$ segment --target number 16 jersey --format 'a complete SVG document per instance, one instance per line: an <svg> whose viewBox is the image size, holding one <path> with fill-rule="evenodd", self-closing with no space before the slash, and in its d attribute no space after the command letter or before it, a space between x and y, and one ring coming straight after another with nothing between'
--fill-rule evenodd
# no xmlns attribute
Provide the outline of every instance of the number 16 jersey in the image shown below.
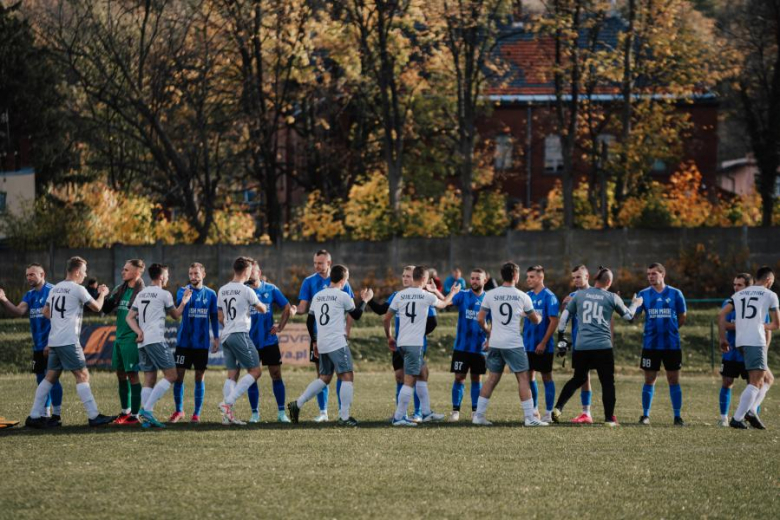
<svg viewBox="0 0 780 520"><path fill-rule="evenodd" d="M311 303L310 312L315 318L317 327L317 347L320 354L332 352L347 346L346 335L346 323L345 314L355 309L355 304L351 296L339 288L327 288L317 293L313 298Z"/></svg>
<svg viewBox="0 0 780 520"><path fill-rule="evenodd" d="M489 339L489 347L501 349L522 349L524 345L520 328L522 314L529 314L534 311L533 302L527 294L514 287L501 286L486 293L480 310L490 311L491 317L491 331Z"/></svg>
<svg viewBox="0 0 780 520"><path fill-rule="evenodd" d="M410 287L397 293L391 303L389 309L396 313L399 320L399 331L396 344L401 347L423 347L425 343L425 330L429 309L437 303L438 299L435 295L416 287Z"/></svg>
<svg viewBox="0 0 780 520"><path fill-rule="evenodd" d="M241 283L235 282L231 282L221 287L218 292L218 309L222 311L224 324L221 334L221 338L226 338L233 333L249 333L251 326L250 308L260 303L258 297L253 289Z"/></svg>
<svg viewBox="0 0 780 520"><path fill-rule="evenodd" d="M748 346L757 347L766 347L766 333L764 325L768 311L778 309L778 296L772 291L760 286L751 286L734 294L731 298L735 312L736 348Z"/></svg>

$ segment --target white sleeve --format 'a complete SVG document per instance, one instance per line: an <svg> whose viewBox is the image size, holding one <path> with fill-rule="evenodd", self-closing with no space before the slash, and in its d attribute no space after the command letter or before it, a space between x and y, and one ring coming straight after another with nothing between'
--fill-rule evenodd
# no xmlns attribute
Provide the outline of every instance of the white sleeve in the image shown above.
<svg viewBox="0 0 780 520"><path fill-rule="evenodd" d="M164 303L166 310L170 309L175 307L173 298L171 294L171 293L166 290L164 294Z"/></svg>
<svg viewBox="0 0 780 520"><path fill-rule="evenodd" d="M394 312L397 312L399 308L399 304L398 303L400 299L398 294L396 294L396 295L393 299L388 309Z"/></svg>
<svg viewBox="0 0 780 520"><path fill-rule="evenodd" d="M769 309L772 310L778 309L779 305L778 296L775 292L770 292L770 302Z"/></svg>
<svg viewBox="0 0 780 520"><path fill-rule="evenodd" d="M490 295L489 293L487 294L482 303L480 310L485 310L486 312L490 312L491 310L491 303L493 300Z"/></svg>
<svg viewBox="0 0 780 520"><path fill-rule="evenodd" d="M79 300L82 305L84 305L89 303L94 300L93 299L92 297L86 289L85 287L81 286L79 286L78 295Z"/></svg>
<svg viewBox="0 0 780 520"><path fill-rule="evenodd" d="M340 292L340 296L345 311L348 312L354 310L356 307L353 298L349 296L349 294L345 292Z"/></svg>
<svg viewBox="0 0 780 520"><path fill-rule="evenodd" d="M524 313L529 314L535 311L532 300L531 299L528 295L527 293L521 293L523 297L523 309L522 309Z"/></svg>
<svg viewBox="0 0 780 520"><path fill-rule="evenodd" d="M259 299L257 295L254 290L246 286L243 286L246 288L248 296L247 295L249 305L251 306L255 306L260 303Z"/></svg>
<svg viewBox="0 0 780 520"><path fill-rule="evenodd" d="M427 292L426 295L426 303L430 306L434 307L439 300L433 293Z"/></svg>

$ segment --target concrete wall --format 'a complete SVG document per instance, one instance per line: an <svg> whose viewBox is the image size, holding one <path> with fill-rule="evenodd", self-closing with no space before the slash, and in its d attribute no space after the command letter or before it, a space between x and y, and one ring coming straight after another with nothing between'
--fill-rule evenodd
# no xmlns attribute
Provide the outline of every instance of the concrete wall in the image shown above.
<svg viewBox="0 0 780 520"><path fill-rule="evenodd" d="M571 264L584 263L593 268L603 264L612 268L640 271L651 261L665 262L700 245L723 261L735 262L734 268L749 269L761 264L776 265L780 258L780 228L702 228L698 229L512 232L500 237L457 237L434 239L399 239L383 242L289 242L274 246L187 245L115 246L108 249L54 249L39 251L0 250L0 285L23 287L25 265L36 261L47 267L49 280L59 281L63 276L66 260L75 254L87 258L89 275L111 285L120 282L121 268L127 259L140 257L147 263L162 262L171 266L171 286L186 284L188 265L196 261L206 265L208 285L220 285L230 278L233 259L239 255L248 255L258 260L267 278L282 287L288 295L296 296L301 278L312 272L312 257L317 250L323 248L331 252L335 263L345 263L350 269L354 286L368 276L383 280L388 272L397 273L403 265L424 263L436 268L443 280L452 266L459 266L465 271L478 265L497 275L499 266L509 259L524 268L534 264L544 264L549 276L565 277Z"/></svg>

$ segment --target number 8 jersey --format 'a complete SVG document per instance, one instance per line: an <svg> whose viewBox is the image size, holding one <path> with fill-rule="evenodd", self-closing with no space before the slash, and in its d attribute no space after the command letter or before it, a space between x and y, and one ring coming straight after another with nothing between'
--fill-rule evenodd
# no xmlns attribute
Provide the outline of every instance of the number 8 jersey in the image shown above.
<svg viewBox="0 0 780 520"><path fill-rule="evenodd" d="M51 319L51 329L49 333L48 347L57 347L71 345L81 345L79 340L84 306L94 300L85 288L71 281L66 280L59 283L51 289L46 305L50 307Z"/></svg>
<svg viewBox="0 0 780 520"><path fill-rule="evenodd" d="M313 297L310 308L310 312L316 320L317 332L317 347L320 354L332 352L347 346L346 335L346 323L345 314L355 309L355 304L351 296L341 289L333 288L327 288L319 292Z"/></svg>
<svg viewBox="0 0 780 520"><path fill-rule="evenodd" d="M491 313L491 333L489 339L489 348L508 349L524 348L520 327L521 323L521 316L529 314L534 311L533 302L527 294L514 287L501 286L486 293L481 309Z"/></svg>
<svg viewBox="0 0 780 520"><path fill-rule="evenodd" d="M219 288L218 297L218 308L222 311L224 324L221 335L222 338L226 338L233 333L249 333L251 326L250 308L260 303L258 297L253 289L241 283L235 282L231 282Z"/></svg>
<svg viewBox="0 0 780 520"><path fill-rule="evenodd" d="M766 347L765 319L769 311L778 309L778 296L772 291L760 286L751 286L735 294L731 298L735 314L736 348L747 346L758 347Z"/></svg>

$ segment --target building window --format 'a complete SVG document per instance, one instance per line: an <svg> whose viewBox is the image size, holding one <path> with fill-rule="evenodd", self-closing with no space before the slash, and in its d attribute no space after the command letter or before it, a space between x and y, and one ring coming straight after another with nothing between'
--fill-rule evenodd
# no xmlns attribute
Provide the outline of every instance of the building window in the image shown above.
<svg viewBox="0 0 780 520"><path fill-rule="evenodd" d="M511 135L503 134L495 137L494 166L495 170L508 170L512 168L513 164L513 148L514 144Z"/></svg>
<svg viewBox="0 0 780 520"><path fill-rule="evenodd" d="M545 139L544 167L546 172L557 172L563 170L563 159L561 139L559 135L548 135Z"/></svg>
<svg viewBox="0 0 780 520"><path fill-rule="evenodd" d="M7 193L3 191L0 191L0 213L4 213L6 211L7 199Z"/></svg>

